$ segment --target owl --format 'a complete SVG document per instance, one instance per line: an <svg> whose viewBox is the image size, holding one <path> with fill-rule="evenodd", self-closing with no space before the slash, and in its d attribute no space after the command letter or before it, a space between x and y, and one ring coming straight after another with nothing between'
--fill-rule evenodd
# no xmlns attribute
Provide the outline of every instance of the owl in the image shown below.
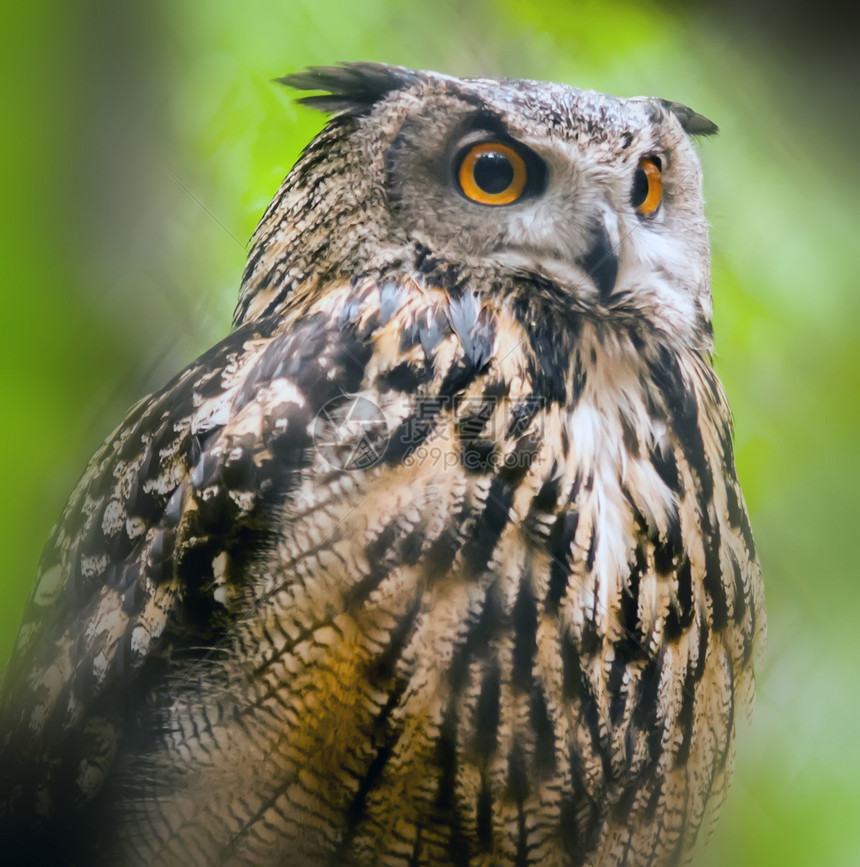
<svg viewBox="0 0 860 867"><path fill-rule="evenodd" d="M537 81L457 77L360 62L294 74L282 80L330 118L291 171L255 230L231 333L133 410L92 459L49 539L3 684L0 810L4 852L28 863L150 865L493 865L675 865L687 863L719 812L732 770L736 717L751 701L765 630L763 591L750 525L734 467L730 410L713 368L708 236L694 136L715 133L713 123L680 104L653 98L624 99Z"/></svg>

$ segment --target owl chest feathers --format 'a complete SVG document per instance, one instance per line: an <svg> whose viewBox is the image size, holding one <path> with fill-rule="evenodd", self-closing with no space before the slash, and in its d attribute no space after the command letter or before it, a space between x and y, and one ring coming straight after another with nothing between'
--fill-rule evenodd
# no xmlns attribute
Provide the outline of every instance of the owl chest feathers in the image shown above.
<svg viewBox="0 0 860 867"><path fill-rule="evenodd" d="M385 288L356 293L346 288L319 304L330 315L343 316L350 304L357 324L381 318L372 335L373 348L360 393L376 403L380 415L351 433L356 437L381 439L378 463L354 480L356 489L392 493L388 516L404 511L403 496L416 497L415 516L443 501L448 515L456 515L458 501L504 499L504 520L518 527L527 545L545 549L547 536L560 515L577 515L576 533L557 533L559 544L579 552L595 579L599 609L605 613L627 579L642 533L665 539L678 535L682 500L696 513L712 509L714 477L730 457L722 453L731 432L721 393L708 363L692 349L683 357L671 355L657 343L643 350L643 339L628 328L585 318L565 321L545 311L537 314L542 322L527 321L507 304L494 304L469 293L456 299L442 290L417 284L386 308ZM305 508L313 501L313 473L297 500ZM474 531L481 520L473 514L464 523ZM609 621L601 617L600 634L610 634ZM684 405L686 418L677 418L674 404ZM698 434L676 430L675 426L694 426ZM690 465L686 479L677 462ZM671 357L670 370L656 369ZM288 506L287 524L297 517ZM569 588L571 600L579 595L575 586ZM696 536L693 524L683 529ZM315 468L322 472L327 456Z"/></svg>
<svg viewBox="0 0 860 867"><path fill-rule="evenodd" d="M729 429L718 385L707 362L693 351L683 359L623 328L597 321L525 323L508 306L419 284L396 287L369 281L330 292L300 315L324 315L373 345L358 391L333 407L302 480L283 504L277 538L249 568L250 612L240 620L222 675L207 686L231 726L203 726L197 691L171 706L176 745L164 744L174 775L191 756L199 778L195 737L210 755L221 737L233 742L211 769L215 785L169 787L168 806L222 816L224 838L244 840L260 815L282 829L279 841L295 839L298 826L308 852L383 852L401 832L450 835L452 821L501 856L524 804L551 839L562 820L615 846L624 827L654 842L664 829L666 810L682 813L697 829L709 797L727 781L730 756L732 709L756 635L755 560L745 543L741 517L728 521L723 477ZM639 798L622 818L584 813L586 803L614 803L635 789ZM705 683L726 703L707 735L699 729ZM691 761L714 785L689 787L686 767ZM250 791L238 812L223 781ZM363 465L348 464L360 445L373 458Z"/></svg>

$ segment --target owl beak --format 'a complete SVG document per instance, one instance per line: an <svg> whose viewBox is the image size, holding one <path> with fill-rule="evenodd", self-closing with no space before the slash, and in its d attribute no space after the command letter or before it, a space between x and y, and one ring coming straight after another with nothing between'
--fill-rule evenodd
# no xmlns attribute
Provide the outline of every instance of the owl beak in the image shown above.
<svg viewBox="0 0 860 867"><path fill-rule="evenodd" d="M617 219L610 211L604 210L600 217L594 224L591 245L585 254L578 259L578 263L593 281L598 290L601 301L607 301L615 287L619 266L618 256L619 238Z"/></svg>

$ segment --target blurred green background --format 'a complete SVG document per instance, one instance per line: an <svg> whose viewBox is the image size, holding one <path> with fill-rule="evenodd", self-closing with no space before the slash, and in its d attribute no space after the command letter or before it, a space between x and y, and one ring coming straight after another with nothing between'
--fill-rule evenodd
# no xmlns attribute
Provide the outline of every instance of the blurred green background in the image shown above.
<svg viewBox="0 0 860 867"><path fill-rule="evenodd" d="M685 102L720 123L721 136L701 143L714 254L717 362L735 411L739 470L751 510L767 582L770 635L753 726L741 730L735 782L712 844L697 855L697 865L860 865L860 752L856 735L860 696L855 625L860 596L856 559L859 467L857 390L860 356L855 248L860 231L857 160L845 142L857 138L837 42L815 37L790 3L774 18L751 7L659 6L642 2L494 2L409 4L387 0L118 3L84 0L71 4L7 6L3 31L3 258L0 546L4 560L0 591L0 662L7 656L45 537L88 458L134 400L157 386L228 330L250 233L266 204L322 117L292 105L289 94L269 79L310 64L369 58L451 72L551 79L623 95L650 94Z"/></svg>

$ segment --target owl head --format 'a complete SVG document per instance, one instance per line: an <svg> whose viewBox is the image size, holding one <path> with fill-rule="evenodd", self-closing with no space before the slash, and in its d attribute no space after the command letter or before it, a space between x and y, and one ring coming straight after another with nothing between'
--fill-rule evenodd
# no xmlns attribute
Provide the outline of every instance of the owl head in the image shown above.
<svg viewBox="0 0 860 867"><path fill-rule="evenodd" d="M703 208L700 164L691 136L716 133L715 124L679 103L644 97L624 99L558 84L523 80L455 77L378 64L362 63L308 70L279 80L293 88L320 92L299 101L330 114L328 125L307 147L260 222L245 273L236 324L270 313L326 280L351 278L398 268L407 271L446 268L475 291L547 298L597 319L639 318L674 340L707 349L711 340L708 237Z"/></svg>

